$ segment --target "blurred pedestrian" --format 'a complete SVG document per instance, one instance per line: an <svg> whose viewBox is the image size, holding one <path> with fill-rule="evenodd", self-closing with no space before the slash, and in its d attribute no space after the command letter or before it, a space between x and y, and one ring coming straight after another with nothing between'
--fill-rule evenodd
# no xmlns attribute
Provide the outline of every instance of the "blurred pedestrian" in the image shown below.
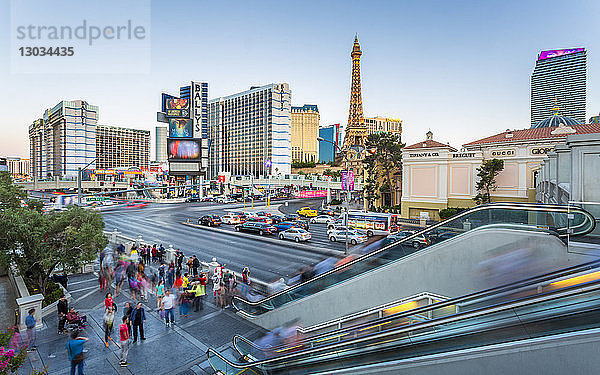
<svg viewBox="0 0 600 375"><path fill-rule="evenodd" d="M157 311L161 309L162 307L162 301L165 293L165 289L163 280L161 279L156 287L157 307Z"/></svg>

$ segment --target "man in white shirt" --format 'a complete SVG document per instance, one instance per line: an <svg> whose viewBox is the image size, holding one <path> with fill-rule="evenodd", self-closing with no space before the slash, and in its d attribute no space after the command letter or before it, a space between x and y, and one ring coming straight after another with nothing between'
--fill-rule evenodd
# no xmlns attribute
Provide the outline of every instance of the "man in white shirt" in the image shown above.
<svg viewBox="0 0 600 375"><path fill-rule="evenodd" d="M174 294L172 294L168 289L166 290L165 291L165 295L163 298L163 307L165 311L165 315L166 325L171 327L174 322L174 312L175 298L176 298Z"/></svg>

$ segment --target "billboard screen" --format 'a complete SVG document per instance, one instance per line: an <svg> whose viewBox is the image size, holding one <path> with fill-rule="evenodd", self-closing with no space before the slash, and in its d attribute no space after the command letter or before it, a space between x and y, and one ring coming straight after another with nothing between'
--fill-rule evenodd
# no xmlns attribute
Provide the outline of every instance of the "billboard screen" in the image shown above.
<svg viewBox="0 0 600 375"><path fill-rule="evenodd" d="M167 117L189 117L190 113L189 104L190 104L188 99L179 99L173 98L171 99L166 99L165 104L165 112Z"/></svg>
<svg viewBox="0 0 600 375"><path fill-rule="evenodd" d="M538 61L550 58L566 55L574 53L581 52L585 50L584 48L573 48L571 49L549 50L541 52L538 58Z"/></svg>
<svg viewBox="0 0 600 375"><path fill-rule="evenodd" d="M173 118L169 120L169 138L192 138L192 120L188 118Z"/></svg>
<svg viewBox="0 0 600 375"><path fill-rule="evenodd" d="M185 161L187 160L192 161L200 159L201 156L200 153L201 148L200 141L191 139L187 140L183 139L168 139L167 144L168 160L180 160Z"/></svg>

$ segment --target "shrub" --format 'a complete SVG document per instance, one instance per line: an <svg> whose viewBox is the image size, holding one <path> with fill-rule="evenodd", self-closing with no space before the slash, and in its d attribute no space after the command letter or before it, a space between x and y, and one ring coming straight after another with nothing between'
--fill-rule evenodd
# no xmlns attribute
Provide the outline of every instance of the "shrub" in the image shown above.
<svg viewBox="0 0 600 375"><path fill-rule="evenodd" d="M447 219L460 213L466 210L467 210L467 208L453 207L448 207L448 208L440 210L439 213L440 219L443 220Z"/></svg>
<svg viewBox="0 0 600 375"><path fill-rule="evenodd" d="M63 293L63 291L58 284L54 282L49 280L46 285L46 293L44 294L44 298L42 302L42 307L45 307L53 303L59 299ZM31 281L25 278L25 283L30 294L36 294L41 292L32 285Z"/></svg>

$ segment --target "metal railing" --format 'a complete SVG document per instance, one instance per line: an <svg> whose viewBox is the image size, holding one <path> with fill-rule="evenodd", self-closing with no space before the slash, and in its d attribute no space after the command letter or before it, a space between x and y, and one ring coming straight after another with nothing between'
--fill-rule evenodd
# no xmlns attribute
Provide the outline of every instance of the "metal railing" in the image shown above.
<svg viewBox="0 0 600 375"><path fill-rule="evenodd" d="M552 218L552 221L559 222L560 226L552 228L552 234L564 239L569 236L585 234L595 230L595 218L582 208L568 206L519 203L492 203L478 206L402 239L398 241L356 258L340 266L323 273L311 279L271 295L261 300L254 302L249 301L239 296L235 296L233 300L233 307L248 319L306 296L301 293L302 289L310 285L316 285L320 282L325 285L320 290L330 287L357 275L355 273L344 279L340 279L340 273L351 269L356 265L366 261L376 259L385 252L400 248L401 250L403 244L411 244L413 239L435 231L439 229L447 230L452 229L459 233L474 229L475 223L466 219L470 226L465 229L462 218L473 218L474 214L487 212L491 222L493 218L493 210L521 213L561 214L565 217ZM538 225L536 216L536 223L532 223L532 229L539 230L544 229L544 225ZM404 254L393 260L386 259L387 263L377 265L377 267L387 264L409 254ZM448 225L456 221L462 225L463 229ZM579 220L575 221L575 214L580 215ZM329 284L325 281L328 277L332 279ZM488 217L481 216L484 220ZM547 226L549 232L551 227ZM315 289L312 293L318 292ZM544 221L549 219L544 217Z"/></svg>
<svg viewBox="0 0 600 375"><path fill-rule="evenodd" d="M334 331L295 342L292 348L295 352L274 357L245 363L232 362L212 348L207 349L207 356L213 368L223 370L212 362L216 358L232 369L245 369L255 367L260 368L278 363L293 363L309 356L318 355L324 352L334 352L343 353L343 350L356 349L358 344L367 344L372 348L379 342L393 345L395 341L401 338L415 337L424 332L429 328L442 327L448 324L484 317L503 312L508 312L510 316L514 316L517 322L522 321L516 309L587 293L600 291L600 274L593 280L546 291L536 294L508 301L504 301L468 311L464 311L451 315L414 323L408 326L392 327L387 330L370 333L366 329L370 326L384 327L387 323L402 319L412 315L438 309L450 305L459 305L465 302L517 290L521 288L555 280L563 281L566 276L577 275L600 267L600 261L592 262L495 288L408 311L341 330ZM265 350L238 334L234 339L234 348L243 356L249 356L238 346L240 341L258 350ZM356 335L361 330L368 332L363 336ZM333 342L326 340L327 336L337 339ZM320 346L314 346L315 343L328 342ZM269 349L277 351L278 347ZM539 292L539 285L535 290Z"/></svg>

